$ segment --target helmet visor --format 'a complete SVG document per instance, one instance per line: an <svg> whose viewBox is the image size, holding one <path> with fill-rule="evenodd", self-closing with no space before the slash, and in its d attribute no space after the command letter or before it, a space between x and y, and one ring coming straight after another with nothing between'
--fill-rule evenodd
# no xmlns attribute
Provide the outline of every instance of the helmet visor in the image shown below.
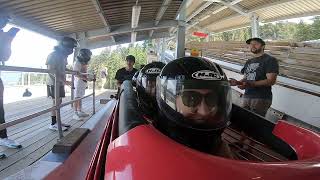
<svg viewBox="0 0 320 180"><path fill-rule="evenodd" d="M152 78L142 77L141 80L142 87L143 87L146 93L152 97L155 97L156 95L156 78Z"/></svg>
<svg viewBox="0 0 320 180"><path fill-rule="evenodd" d="M230 87L228 83L223 81L214 81L192 80L158 80L160 90L158 92L160 93L157 97L171 108L177 115L175 119L173 115L171 120L181 125L186 126L197 129L206 129L210 130L215 129L220 129L226 127L229 120L229 116L231 109L231 100Z"/></svg>

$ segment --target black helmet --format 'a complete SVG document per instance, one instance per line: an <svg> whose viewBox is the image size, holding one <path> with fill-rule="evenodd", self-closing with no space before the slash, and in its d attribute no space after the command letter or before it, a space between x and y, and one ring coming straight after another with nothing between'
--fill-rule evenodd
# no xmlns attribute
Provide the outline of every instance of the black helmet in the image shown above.
<svg viewBox="0 0 320 180"><path fill-rule="evenodd" d="M135 86L136 86L137 77L138 77L140 71L137 71L134 75L132 79L132 85Z"/></svg>
<svg viewBox="0 0 320 180"><path fill-rule="evenodd" d="M136 81L136 87L138 98L139 105L142 109L146 115L153 116L157 109L156 96L156 80L162 69L165 65L163 62L153 62L144 66L140 71Z"/></svg>
<svg viewBox="0 0 320 180"><path fill-rule="evenodd" d="M74 38L68 37L63 37L59 42L58 46L65 48L73 48L78 47L78 43Z"/></svg>
<svg viewBox="0 0 320 180"><path fill-rule="evenodd" d="M170 137L179 142L195 149L205 152L211 151L217 144L221 143L221 134L228 123L232 105L231 98L231 92L229 83L225 74L219 65L203 58L193 57L185 57L169 62L163 69L157 80L157 101L159 109L160 118L157 119L156 126L163 132Z"/></svg>
<svg viewBox="0 0 320 180"><path fill-rule="evenodd" d="M78 54L77 58L80 62L84 64L88 64L89 60L91 59L92 53L89 49L80 49L79 53Z"/></svg>

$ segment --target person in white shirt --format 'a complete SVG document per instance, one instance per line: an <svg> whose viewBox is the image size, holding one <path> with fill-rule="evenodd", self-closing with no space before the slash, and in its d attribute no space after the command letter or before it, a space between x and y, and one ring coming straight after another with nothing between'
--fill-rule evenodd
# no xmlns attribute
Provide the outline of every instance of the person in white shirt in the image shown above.
<svg viewBox="0 0 320 180"><path fill-rule="evenodd" d="M73 70L82 73L87 73L88 62L90 61L92 54L92 52L88 49L81 49L78 54L74 63ZM85 90L87 87L87 81L92 79L88 78L88 75L82 75L80 74L75 76L74 84L75 88L75 98L80 98L84 96L85 94ZM73 119L78 120L83 120L81 119L90 115L82 111L82 107L81 100L79 100L74 103L74 112Z"/></svg>

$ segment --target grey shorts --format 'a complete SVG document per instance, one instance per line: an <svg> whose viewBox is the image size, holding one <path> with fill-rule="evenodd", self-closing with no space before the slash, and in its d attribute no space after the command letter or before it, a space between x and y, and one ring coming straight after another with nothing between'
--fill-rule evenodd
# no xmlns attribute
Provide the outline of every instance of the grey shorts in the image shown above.
<svg viewBox="0 0 320 180"><path fill-rule="evenodd" d="M272 100L270 99L251 98L242 98L242 100L241 107L242 107L251 111L264 117L266 114L268 110L272 103Z"/></svg>
<svg viewBox="0 0 320 180"><path fill-rule="evenodd" d="M47 96L53 98L55 98L55 86L47 85ZM60 86L60 96L61 98L65 97L65 91L64 86Z"/></svg>

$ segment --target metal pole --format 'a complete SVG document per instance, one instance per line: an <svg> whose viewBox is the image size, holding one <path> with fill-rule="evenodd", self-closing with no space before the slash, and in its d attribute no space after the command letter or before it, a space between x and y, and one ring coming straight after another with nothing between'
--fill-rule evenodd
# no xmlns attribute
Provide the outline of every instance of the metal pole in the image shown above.
<svg viewBox="0 0 320 180"><path fill-rule="evenodd" d="M28 72L27 75L27 86L30 86L31 85L31 81L30 72Z"/></svg>
<svg viewBox="0 0 320 180"><path fill-rule="evenodd" d="M185 37L186 29L185 25L186 21L186 3L184 3L181 8L178 16L179 24L177 30L176 50L176 58L184 57L185 55Z"/></svg>
<svg viewBox="0 0 320 180"><path fill-rule="evenodd" d="M164 61L165 54L166 48L166 43L165 38L162 38L161 45L161 59L159 61L163 60Z"/></svg>
<svg viewBox="0 0 320 180"><path fill-rule="evenodd" d="M255 37L259 37L259 16L255 13L254 12L251 16L251 22L252 34L252 38Z"/></svg>
<svg viewBox="0 0 320 180"><path fill-rule="evenodd" d="M184 57L185 55L185 32L186 28L183 26L178 26L177 34L176 53L176 58Z"/></svg>
<svg viewBox="0 0 320 180"><path fill-rule="evenodd" d="M95 114L95 85L96 79L96 75L94 75L93 86L93 114Z"/></svg>
<svg viewBox="0 0 320 180"><path fill-rule="evenodd" d="M71 101L74 100L74 88L75 90L74 83L74 76L72 73L71 82ZM74 104L72 102L71 107L72 109Z"/></svg>
<svg viewBox="0 0 320 180"><path fill-rule="evenodd" d="M60 90L59 75L60 75L56 70L55 77L55 101L56 111L55 109L56 115L56 119L58 127L59 139L60 141L63 137L62 126L61 120L60 107L61 102L60 101Z"/></svg>
<svg viewBox="0 0 320 180"><path fill-rule="evenodd" d="M21 73L22 78L21 81L21 85L24 86L25 85L24 80L25 80L24 77L24 72Z"/></svg>

